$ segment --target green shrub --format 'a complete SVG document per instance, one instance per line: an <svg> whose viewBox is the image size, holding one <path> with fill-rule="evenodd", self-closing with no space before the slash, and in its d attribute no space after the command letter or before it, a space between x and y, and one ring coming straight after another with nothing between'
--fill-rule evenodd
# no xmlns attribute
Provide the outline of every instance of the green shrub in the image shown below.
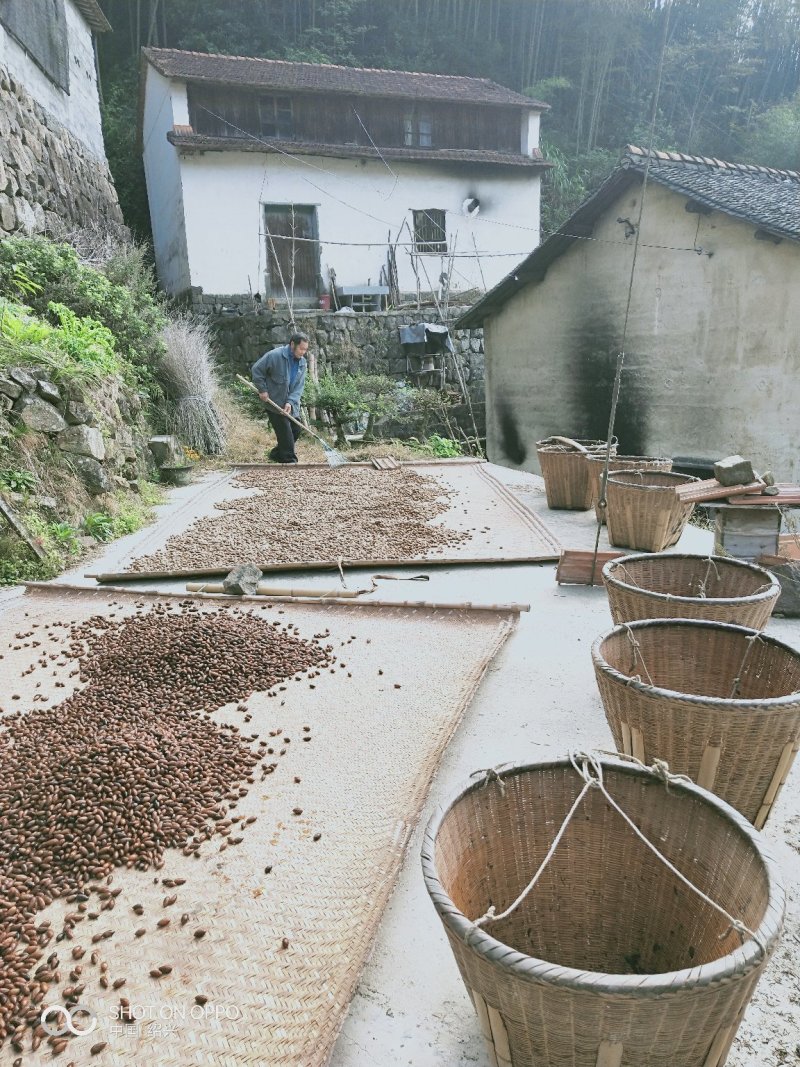
<svg viewBox="0 0 800 1067"><path fill-rule="evenodd" d="M69 554L74 555L80 553L80 545L78 539L78 532L71 524L64 522L52 522L47 525L46 530L47 534L54 544L65 551Z"/></svg>
<svg viewBox="0 0 800 1067"><path fill-rule="evenodd" d="M85 516L83 523L84 528L87 534L93 537L100 542L107 542L113 539L114 535L113 520L108 514L101 512L99 513L91 513Z"/></svg>
<svg viewBox="0 0 800 1067"><path fill-rule="evenodd" d="M4 489L11 492L29 494L35 489L36 479L32 472L12 469L2 469L0 472L0 489Z"/></svg>
<svg viewBox="0 0 800 1067"><path fill-rule="evenodd" d="M443 437L437 434L433 434L421 441L415 438L410 438L409 443L419 451L439 458L453 458L463 455L462 445L454 439Z"/></svg>
<svg viewBox="0 0 800 1067"><path fill-rule="evenodd" d="M90 318L110 330L115 339L118 354L139 369L140 376L148 377L150 368L158 361L163 350L159 334L167 320L160 302L140 270L136 275L136 285L133 290L118 280L113 281L102 272L81 263L74 249L68 245L54 243L42 237L14 237L0 241L0 294L18 300L23 294L26 302L42 318L50 317L55 326L59 320L50 309L50 304L67 306L78 318ZM19 280L22 276L28 280L28 291L21 292ZM122 271L118 263L111 269L116 279L121 277Z"/></svg>

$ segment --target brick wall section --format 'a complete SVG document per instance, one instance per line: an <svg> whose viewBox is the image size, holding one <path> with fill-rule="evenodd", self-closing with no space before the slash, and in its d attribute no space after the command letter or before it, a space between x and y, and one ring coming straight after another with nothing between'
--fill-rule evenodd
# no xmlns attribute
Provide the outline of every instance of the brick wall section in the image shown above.
<svg viewBox="0 0 800 1067"><path fill-rule="evenodd" d="M59 232L63 226L83 226L96 222L104 222L116 227L122 225L122 214L107 166L92 156L83 144L42 108L17 80L0 66L0 237L17 232Z"/></svg>
<svg viewBox="0 0 800 1067"><path fill-rule="evenodd" d="M435 308L377 313L341 314L312 310L296 311L296 327L310 335L312 348L316 351L319 373L330 367L334 371L358 371L385 374L413 385L427 383L424 379L419 382L409 372L405 353L399 341L398 326L422 322L442 322ZM248 375L250 366L263 352L287 341L291 330L289 312L279 309L274 311L254 305L250 297L214 296L193 294L192 310L211 321L217 341L223 370ZM452 335L454 344L470 394L479 434L485 434L485 397L483 329L455 331ZM454 408L453 416L468 434L472 434L471 420L465 404ZM458 389L458 375L453 357L445 359L447 386ZM448 311L447 321L452 322L466 309L456 306Z"/></svg>

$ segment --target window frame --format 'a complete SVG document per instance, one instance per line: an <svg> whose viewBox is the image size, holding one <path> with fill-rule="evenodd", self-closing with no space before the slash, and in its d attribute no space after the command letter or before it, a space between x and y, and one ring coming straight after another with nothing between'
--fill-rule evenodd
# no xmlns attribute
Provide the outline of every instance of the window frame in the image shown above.
<svg viewBox="0 0 800 1067"><path fill-rule="evenodd" d="M291 96L280 94L259 94L257 98L258 123L260 136L280 140L291 140L294 136L294 114Z"/></svg>
<svg viewBox="0 0 800 1067"><path fill-rule="evenodd" d="M448 251L446 224L446 211L442 209L412 209L414 249L417 254L434 255L447 255Z"/></svg>
<svg viewBox="0 0 800 1067"><path fill-rule="evenodd" d="M403 142L405 147L433 148L433 120L431 115L427 113L419 113L415 111L405 113L403 120Z"/></svg>

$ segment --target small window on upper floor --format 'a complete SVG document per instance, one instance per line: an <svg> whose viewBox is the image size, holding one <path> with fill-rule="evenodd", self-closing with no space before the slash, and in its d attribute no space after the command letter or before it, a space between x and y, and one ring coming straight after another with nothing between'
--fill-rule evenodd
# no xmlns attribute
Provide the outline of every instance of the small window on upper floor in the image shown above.
<svg viewBox="0 0 800 1067"><path fill-rule="evenodd" d="M416 252L422 254L446 254L448 250L446 230L446 218L445 211L440 209L413 210L414 245Z"/></svg>
<svg viewBox="0 0 800 1067"><path fill-rule="evenodd" d="M258 111L261 136L286 139L293 138L293 122L292 103L290 97L276 96L261 96L258 100Z"/></svg>
<svg viewBox="0 0 800 1067"><path fill-rule="evenodd" d="M412 114L407 114L404 119L404 145L410 147L433 147L433 125L430 117Z"/></svg>

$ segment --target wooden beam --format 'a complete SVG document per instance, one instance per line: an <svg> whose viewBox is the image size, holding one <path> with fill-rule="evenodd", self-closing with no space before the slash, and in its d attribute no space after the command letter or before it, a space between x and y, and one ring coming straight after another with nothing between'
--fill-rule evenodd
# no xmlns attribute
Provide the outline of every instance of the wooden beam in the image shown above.
<svg viewBox="0 0 800 1067"><path fill-rule="evenodd" d="M21 540L23 540L40 561L44 561L47 557L47 555L40 545L33 537L8 503L0 496L0 512L8 524Z"/></svg>

